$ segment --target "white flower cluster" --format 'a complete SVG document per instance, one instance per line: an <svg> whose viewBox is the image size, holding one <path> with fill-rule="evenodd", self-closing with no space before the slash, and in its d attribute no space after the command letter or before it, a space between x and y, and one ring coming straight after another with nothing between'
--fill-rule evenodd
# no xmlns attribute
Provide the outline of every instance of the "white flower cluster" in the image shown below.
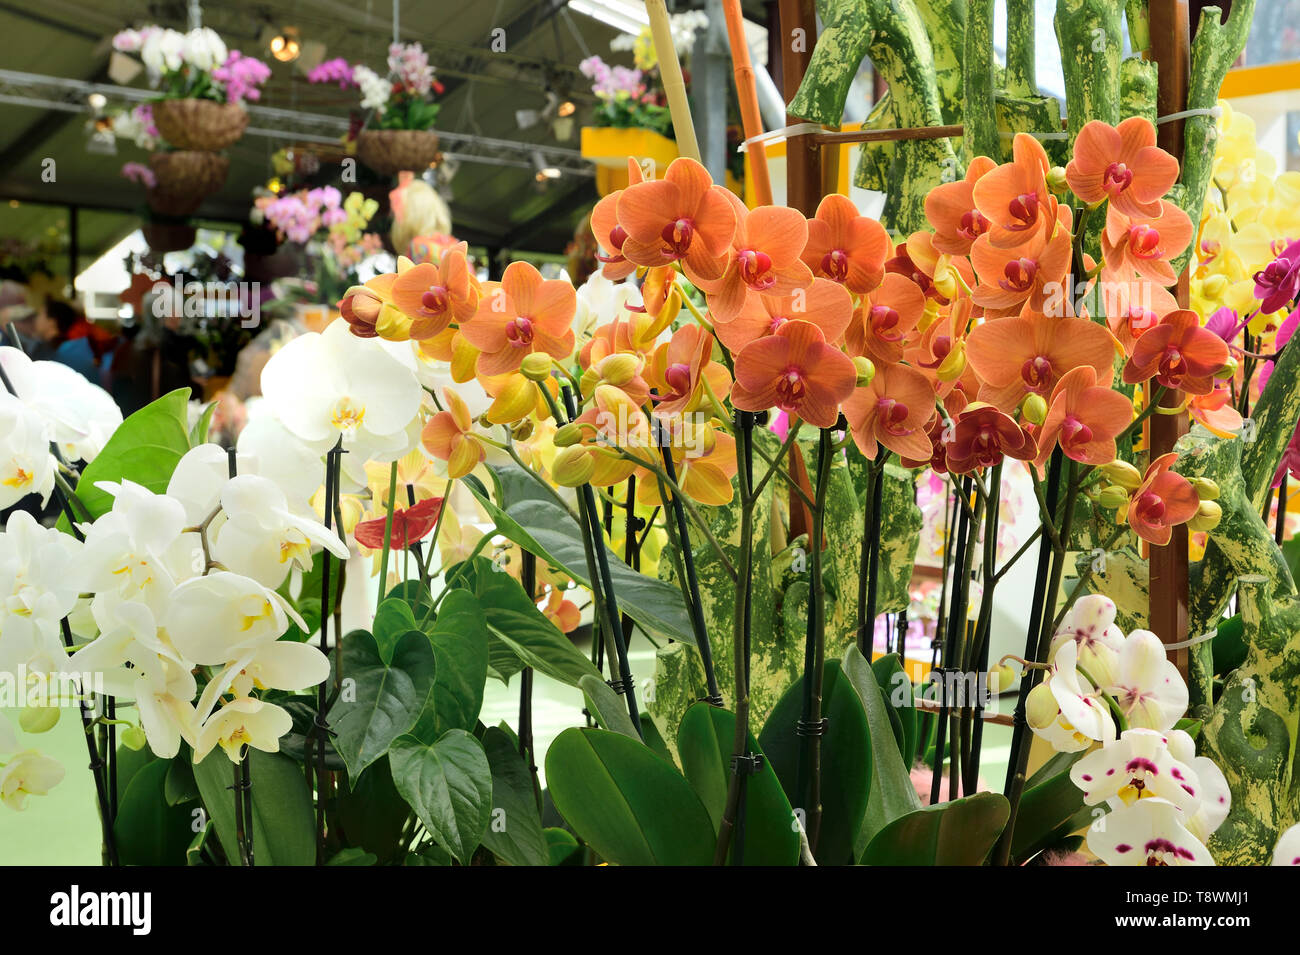
<svg viewBox="0 0 1300 955"><path fill-rule="evenodd" d="M138 30L124 30L113 38L113 48L119 52L138 53L149 74L151 82L155 84L168 74L177 72L187 65L208 73L225 63L228 55L227 47L218 34L209 28L200 28L184 33L151 25Z"/></svg>
<svg viewBox="0 0 1300 955"><path fill-rule="evenodd" d="M391 84L389 80L367 67L359 64L353 69L353 80L359 87L361 94L361 105L363 109L373 109L381 114L385 111L391 92Z"/></svg>
<svg viewBox="0 0 1300 955"><path fill-rule="evenodd" d="M1111 811L1089 828L1088 849L1109 865L1214 865L1205 843L1229 813L1232 798L1224 774L1211 759L1196 756L1193 737L1175 726L1184 715L1189 701L1188 687L1156 634L1136 629L1126 637L1115 623L1116 605L1102 594L1081 597L1063 620L1052 643L1050 674L1030 692L1025 713L1030 728L1060 752L1081 752L1100 742L1102 746L1079 759L1070 770L1071 781L1083 791L1085 805L1107 804ZM1112 706L1118 709L1125 729L1119 735Z"/></svg>

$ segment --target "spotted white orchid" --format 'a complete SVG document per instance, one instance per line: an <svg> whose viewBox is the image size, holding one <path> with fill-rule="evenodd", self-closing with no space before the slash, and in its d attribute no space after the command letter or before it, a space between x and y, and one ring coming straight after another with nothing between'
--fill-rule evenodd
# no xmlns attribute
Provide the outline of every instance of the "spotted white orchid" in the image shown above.
<svg viewBox="0 0 1300 955"><path fill-rule="evenodd" d="M1215 861L1208 850L1187 828L1182 812L1173 804L1160 798L1141 799L1130 807L1109 814L1088 832L1086 839L1088 849L1106 864L1114 866L1213 866Z"/></svg>
<svg viewBox="0 0 1300 955"><path fill-rule="evenodd" d="M1300 866L1300 825L1295 825L1283 832L1276 843L1272 859L1271 866Z"/></svg>
<svg viewBox="0 0 1300 955"><path fill-rule="evenodd" d="M1027 705L1027 721L1033 733L1045 739L1059 752L1080 752L1096 742L1109 742L1115 738L1115 725L1105 702L1090 681L1077 671L1078 644L1068 639L1057 650L1051 671L1031 693Z"/></svg>
<svg viewBox="0 0 1300 955"><path fill-rule="evenodd" d="M10 808L19 811L25 809L29 795L44 795L64 778L65 772L63 767L57 760L33 750L28 750L16 754L6 762L0 763L0 802Z"/></svg>
<svg viewBox="0 0 1300 955"><path fill-rule="evenodd" d="M1124 634L1115 623L1116 607L1111 598L1098 594L1090 594L1080 597L1061 622L1052 641L1050 661L1064 642L1071 641L1077 643L1077 663L1094 679L1104 686L1113 682L1124 641Z"/></svg>
<svg viewBox="0 0 1300 955"><path fill-rule="evenodd" d="M8 508L30 494L39 494L43 503L47 501L55 485L55 463L50 451L48 430L41 417L20 400L7 392L0 391L0 509Z"/></svg>
<svg viewBox="0 0 1300 955"><path fill-rule="evenodd" d="M1200 781L1198 808L1184 821L1188 828L1200 841L1206 842L1224 821L1231 810L1231 791L1225 776L1216 763L1208 757L1195 755L1195 742L1186 731L1174 729L1166 732L1170 752L1176 759L1190 766Z"/></svg>
<svg viewBox="0 0 1300 955"><path fill-rule="evenodd" d="M1188 817L1198 809L1202 798L1199 777L1190 765L1174 758L1166 734L1152 730L1139 728L1126 730L1118 739L1083 757L1070 768L1070 780L1083 791L1085 804L1093 806L1106 801L1116 808L1130 806L1144 798L1160 798L1174 805Z"/></svg>
<svg viewBox="0 0 1300 955"><path fill-rule="evenodd" d="M1098 677L1107 691L1114 697L1130 726L1159 730L1171 729L1187 710L1190 692L1175 664L1169 660L1164 645L1154 633L1146 630L1135 630L1123 641L1113 678L1108 681Z"/></svg>

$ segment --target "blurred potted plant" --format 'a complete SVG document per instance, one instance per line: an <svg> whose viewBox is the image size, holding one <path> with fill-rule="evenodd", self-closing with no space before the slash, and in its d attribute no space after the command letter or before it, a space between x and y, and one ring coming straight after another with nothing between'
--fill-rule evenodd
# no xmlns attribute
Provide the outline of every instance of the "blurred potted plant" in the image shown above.
<svg viewBox="0 0 1300 955"><path fill-rule="evenodd" d="M438 137L432 129L441 107L432 98L443 90L421 45L394 43L389 48L387 75L381 75L363 64L351 65L341 58L320 64L308 74L309 81L315 83L336 83L342 88L356 87L361 93L361 109L367 113L356 136L356 153L361 162L380 175L394 175L402 171L420 171L428 167L438 156Z"/></svg>

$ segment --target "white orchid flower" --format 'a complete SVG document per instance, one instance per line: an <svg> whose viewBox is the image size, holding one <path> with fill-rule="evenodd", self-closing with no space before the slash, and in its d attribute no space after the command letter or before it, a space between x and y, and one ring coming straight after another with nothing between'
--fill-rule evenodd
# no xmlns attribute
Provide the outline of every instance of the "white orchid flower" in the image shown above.
<svg viewBox="0 0 1300 955"><path fill-rule="evenodd" d="M204 570L197 534L184 534L186 515L184 506L174 498L156 494L137 484L125 480L119 483L99 482L96 486L114 495L114 507L91 524L81 525L86 538L78 569L79 591L97 594L96 601L110 591L125 600L137 600L146 604L156 616L161 613L178 581Z"/></svg>
<svg viewBox="0 0 1300 955"><path fill-rule="evenodd" d="M224 63L229 55L225 44L217 33L209 28L197 28L184 35L183 54L184 61L199 70L209 72Z"/></svg>
<svg viewBox="0 0 1300 955"><path fill-rule="evenodd" d="M61 452L68 461L93 461L123 420L119 407L106 391L66 365L51 361L34 361L17 348L0 346L0 362L18 397L46 423L48 437L58 444Z"/></svg>
<svg viewBox="0 0 1300 955"><path fill-rule="evenodd" d="M1114 623L1116 607L1113 601L1104 595L1090 594L1079 598L1059 626L1052 642L1049 663L1053 659L1060 646L1067 640L1072 640L1077 644L1079 665L1093 678L1105 686L1113 681L1124 640L1123 632Z"/></svg>
<svg viewBox="0 0 1300 955"><path fill-rule="evenodd" d="M292 718L283 708L260 700L241 698L227 703L208 718L200 729L194 751L195 763L200 761L219 744L233 763L240 763L244 745L272 753L279 752L279 740L292 729Z"/></svg>
<svg viewBox="0 0 1300 955"><path fill-rule="evenodd" d="M1175 759L1170 750L1167 736L1160 732L1141 728L1126 730L1120 738L1085 756L1071 767L1070 780L1084 792L1084 802L1090 806L1105 801L1116 807L1130 805L1145 798L1160 798L1175 806L1189 818L1197 811L1202 800L1201 783L1196 771L1188 764Z"/></svg>
<svg viewBox="0 0 1300 955"><path fill-rule="evenodd" d="M187 526L199 526L219 505L222 491L230 479L228 451L216 444L206 443L190 449L177 463L168 484L166 495L182 503ZM244 473L255 465L250 455L238 452L236 460L237 473Z"/></svg>
<svg viewBox="0 0 1300 955"><path fill-rule="evenodd" d="M1183 815L1174 804L1159 798L1148 798L1110 813L1095 827L1090 829L1086 838L1088 849L1109 866L1161 866L1214 865L1214 860L1204 845L1185 827Z"/></svg>
<svg viewBox="0 0 1300 955"><path fill-rule="evenodd" d="M1115 726L1106 705L1090 682L1077 671L1078 644L1069 639L1058 648L1051 671L1031 693L1029 703L1034 711L1028 722L1034 733L1048 740L1054 749L1063 752L1079 752L1098 741L1105 743L1115 739ZM1055 717L1050 712L1052 702L1056 708Z"/></svg>
<svg viewBox="0 0 1300 955"><path fill-rule="evenodd" d="M286 632L290 618L305 631L308 627L298 614L276 593L250 578L226 571L220 571L185 581L175 588L160 623L173 644L187 660L199 665L223 666L265 643L273 642Z"/></svg>
<svg viewBox="0 0 1300 955"><path fill-rule="evenodd" d="M145 679L155 688L163 688L167 684L166 669L168 662L190 670L189 664L159 630L153 611L145 603L125 600L113 592L104 592L94 602L92 612L100 634L72 655L69 665L73 672L90 673L104 673L131 664L130 680Z"/></svg>
<svg viewBox="0 0 1300 955"><path fill-rule="evenodd" d="M0 769L0 802L18 812L26 808L28 795L44 795L64 778L65 772L63 766L56 760L33 750L27 750L16 755Z"/></svg>
<svg viewBox="0 0 1300 955"><path fill-rule="evenodd" d="M196 717L200 723L205 722L227 692L239 698L249 697L255 689L305 690L324 681L329 676L329 660L321 651L312 645L290 641L277 640L245 650L234 662L213 676L205 688L196 708Z"/></svg>
<svg viewBox="0 0 1300 955"><path fill-rule="evenodd" d="M105 693L123 700L134 700L150 750L160 758L171 758L178 754L181 739L193 746L196 741L197 725L193 700L197 692L197 684L188 664L179 665L169 660L161 660L161 667L152 677L138 670L121 667L103 672L103 684Z"/></svg>
<svg viewBox="0 0 1300 955"><path fill-rule="evenodd" d="M8 508L31 493L39 494L43 504L47 502L55 484L55 463L50 451L48 430L43 419L19 399L5 391L0 391L0 509Z"/></svg>
<svg viewBox="0 0 1300 955"><path fill-rule="evenodd" d="M1190 766L1200 781L1200 802L1198 808L1186 821L1187 828L1202 842L1207 842L1211 834L1218 829L1231 810L1231 791L1225 776L1216 763L1208 757L1195 755L1195 743L1191 736L1183 730L1174 729L1166 733L1170 752L1175 759Z"/></svg>
<svg viewBox="0 0 1300 955"><path fill-rule="evenodd" d="M78 593L74 576L70 572L82 546L71 536L40 525L25 511L15 511L10 516L5 531L0 533L0 669L6 669L23 658L30 663L37 654L60 660L63 656L59 639L60 620L76 606ZM38 646L45 649L38 654Z"/></svg>
<svg viewBox="0 0 1300 955"><path fill-rule="evenodd" d="M1300 825L1295 825L1283 832L1276 843L1272 859L1271 866L1300 866Z"/></svg>
<svg viewBox="0 0 1300 955"><path fill-rule="evenodd" d="M307 509L312 496L323 485L324 467L321 451L314 449L296 437L271 413L250 414L249 422L240 433L237 443L239 457L238 473L255 473L272 480L279 486L293 509Z"/></svg>
<svg viewBox="0 0 1300 955"><path fill-rule="evenodd" d="M185 35L174 30L166 29L149 32L145 37L140 52L141 59L150 75L151 81L156 83L164 73L179 71L184 61Z"/></svg>
<svg viewBox="0 0 1300 955"><path fill-rule="evenodd" d="M231 571L250 577L269 588L279 587L294 564L306 572L312 565L312 545L321 546L344 561L349 557L349 549L336 533L314 519L293 513L281 489L269 479L252 474L238 476L228 481L221 493L221 504L225 519L216 529L212 539L213 557Z"/></svg>
<svg viewBox="0 0 1300 955"><path fill-rule="evenodd" d="M375 453L391 455L386 461L402 456L414 446L407 431L418 413L423 394L412 364L406 364L376 339L358 339L348 331L347 323L334 322L321 333L308 333L292 340L271 357L261 374L263 397L272 413L292 434L322 453L341 439L345 449L358 451L362 460L375 459Z"/></svg>
<svg viewBox="0 0 1300 955"><path fill-rule="evenodd" d="M1112 683L1103 685L1116 700L1130 726L1159 730L1170 730L1186 711L1189 701L1188 688L1175 664L1169 660L1163 644L1156 635L1146 630L1135 630L1125 639Z"/></svg>

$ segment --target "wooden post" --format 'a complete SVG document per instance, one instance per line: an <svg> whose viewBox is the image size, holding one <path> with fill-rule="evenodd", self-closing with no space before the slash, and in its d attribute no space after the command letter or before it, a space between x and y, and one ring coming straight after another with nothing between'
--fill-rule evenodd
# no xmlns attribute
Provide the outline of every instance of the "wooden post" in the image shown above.
<svg viewBox="0 0 1300 955"><path fill-rule="evenodd" d="M809 64L817 36L816 14L813 0L779 0L779 12L783 95L790 101L797 91ZM787 188L786 205L799 210L809 217L813 216L822 197L821 151L810 136L793 136L787 140ZM787 124L801 122L798 118L787 115Z"/></svg>
<svg viewBox="0 0 1300 955"><path fill-rule="evenodd" d="M1149 55L1158 65L1157 116L1163 116L1186 110L1189 79L1191 27L1187 0L1149 0L1151 46ZM1186 524L1173 528L1173 535L1168 546L1151 546L1149 560L1149 627L1165 643L1183 642L1187 637L1188 619L1188 538ZM1153 459L1174 449L1175 442L1189 429L1187 412L1175 414L1155 414L1149 420L1148 432L1150 452ZM1157 126L1158 145L1181 161L1184 153L1184 120L1177 120ZM1189 307L1189 274L1185 269L1176 285L1176 297L1180 308ZM1187 647L1173 651L1172 658L1184 678L1188 676L1189 654ZM1184 402L1182 391L1167 391L1161 402L1162 406L1175 407Z"/></svg>

